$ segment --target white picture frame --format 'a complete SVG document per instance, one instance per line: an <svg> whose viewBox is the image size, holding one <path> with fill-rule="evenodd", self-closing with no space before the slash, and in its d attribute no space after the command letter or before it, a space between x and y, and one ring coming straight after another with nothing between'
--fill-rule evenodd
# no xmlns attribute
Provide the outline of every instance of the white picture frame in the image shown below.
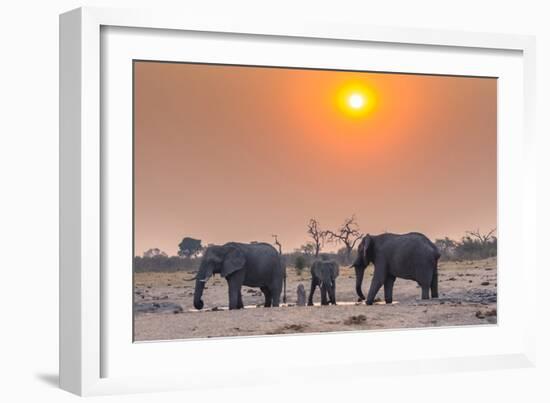
<svg viewBox="0 0 550 403"><path fill-rule="evenodd" d="M297 24L282 21L234 19L217 22L195 16L135 10L80 8L60 16L60 386L78 395L89 395L239 385L293 381L296 377L322 379L324 372L344 378L384 373L395 374L533 366L534 358L534 319L527 317L536 303L534 292L524 298L521 311L508 302L514 280L511 275L513 267L524 277L536 275L535 243L524 234L536 234L534 137L533 128L534 92L534 38L529 36L360 26L314 21ZM128 272L109 270L119 257L112 245L128 246L128 214L124 212L128 194L128 172L132 172L127 139L128 125L128 60L145 57L152 60L227 61L236 56L241 64L315 66L364 68L358 54L369 49L374 52L381 48L380 65L368 65L374 70L392 71L391 61L402 63L393 70L422 73L498 76L504 84L499 87L498 147L499 167L499 323L495 326L368 332L352 332L316 335L253 337L132 344L131 333ZM275 378L262 375L262 363L258 363L256 374L251 366L246 380L225 371L206 371L209 354L222 362L237 361L243 348L271 355L271 365L279 369ZM298 352L314 351L318 342L339 344L344 352L332 362L313 359L306 363L297 362ZM418 351L398 347L388 356L383 348L370 350L366 356L353 356L353 347L363 342L398 345L404 337L419 345ZM162 363L162 370L155 374L135 369L135 360ZM327 51L336 52L340 52L346 66L326 59ZM232 55L213 54L219 45L231 43ZM460 340L453 349L445 347L445 340ZM403 58L404 51L421 57ZM284 350L290 355L278 360ZM323 51L310 50L313 44ZM270 51L261 48L268 42ZM126 297L115 298L119 291ZM185 40L187 46L175 46ZM336 371L323 371L332 366ZM518 247L505 248L513 243Z"/></svg>

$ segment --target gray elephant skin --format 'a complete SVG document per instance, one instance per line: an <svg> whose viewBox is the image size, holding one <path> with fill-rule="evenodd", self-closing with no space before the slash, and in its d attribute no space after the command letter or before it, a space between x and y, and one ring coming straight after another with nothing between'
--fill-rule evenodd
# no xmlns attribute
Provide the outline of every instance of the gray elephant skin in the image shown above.
<svg viewBox="0 0 550 403"><path fill-rule="evenodd" d="M313 306L313 297L316 287L319 286L321 291L321 305L327 305L330 303L336 305L336 279L339 274L339 266L335 261L326 259L314 261L311 267L311 287L308 299L308 305ZM328 293L328 299L326 298Z"/></svg>
<svg viewBox="0 0 550 403"><path fill-rule="evenodd" d="M202 294L207 280L214 274L218 273L227 280L229 295L229 309L240 309L244 307L240 287L245 286L260 288L265 297L265 307L279 306L281 292L283 288L283 282L286 282L284 265L276 249L267 243L254 243L248 244L231 242L223 245L213 245L208 247L205 252L195 280L194 307L199 310L203 308Z"/></svg>
<svg viewBox="0 0 550 403"><path fill-rule="evenodd" d="M366 305L372 305L380 288L384 286L385 303L392 303L393 297L393 288L396 278L406 279L416 281L421 288L421 299L429 299L430 289L432 298L438 298L438 272L437 265L440 254L437 248L425 235L415 232L404 234L395 234L387 233L379 235L366 235L359 244L357 258L353 264L356 275L356 291L360 300L365 300L361 288L365 269L370 263L374 263L374 273L366 300Z"/></svg>

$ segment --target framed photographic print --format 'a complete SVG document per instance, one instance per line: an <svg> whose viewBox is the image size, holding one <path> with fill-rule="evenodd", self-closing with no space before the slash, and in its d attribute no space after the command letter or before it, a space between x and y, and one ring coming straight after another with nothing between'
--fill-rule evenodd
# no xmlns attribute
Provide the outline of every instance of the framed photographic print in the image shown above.
<svg viewBox="0 0 550 403"><path fill-rule="evenodd" d="M430 371L531 366L534 334L524 308L515 304L515 285L536 271L526 234L535 226L532 148L533 39L527 36L354 27L320 22L297 26L266 21L223 23L135 11L80 9L61 15L61 151L60 380L63 388L79 394L100 394L271 382L260 373L268 367L281 373L282 382L300 376L322 377L322 369L331 368L342 378L356 372ZM240 379L238 370L246 368L251 377ZM534 289L523 304L534 304ZM318 354L321 345L333 354ZM244 362L245 355L263 359Z"/></svg>
<svg viewBox="0 0 550 403"><path fill-rule="evenodd" d="M496 154L497 150L497 78L354 71L136 60L133 65L134 119L134 337L136 341L417 327L492 324L497 322ZM372 306L381 287L385 305L372 309L368 321L363 301ZM260 307L287 307L266 314ZM370 286L368 293L361 290L366 273ZM319 303L327 308L295 308Z"/></svg>

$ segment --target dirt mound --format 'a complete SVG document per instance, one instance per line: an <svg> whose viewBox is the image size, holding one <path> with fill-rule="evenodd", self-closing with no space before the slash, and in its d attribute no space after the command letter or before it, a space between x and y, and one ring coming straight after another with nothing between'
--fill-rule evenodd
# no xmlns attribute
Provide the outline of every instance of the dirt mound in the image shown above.
<svg viewBox="0 0 550 403"><path fill-rule="evenodd" d="M300 333L305 332L309 325L305 324L288 324L290 325L285 325L277 328L276 330L266 332L266 334L283 334L296 333Z"/></svg>
<svg viewBox="0 0 550 403"><path fill-rule="evenodd" d="M168 312L175 313L181 313L183 310L181 306L177 304L169 302L159 302L157 303L138 303L134 304L134 309L136 313L164 313Z"/></svg>
<svg viewBox="0 0 550 403"><path fill-rule="evenodd" d="M367 318L366 317L365 315L361 314L359 315L355 315L351 316L347 319L343 321L344 324L349 326L350 325L357 325L365 323Z"/></svg>

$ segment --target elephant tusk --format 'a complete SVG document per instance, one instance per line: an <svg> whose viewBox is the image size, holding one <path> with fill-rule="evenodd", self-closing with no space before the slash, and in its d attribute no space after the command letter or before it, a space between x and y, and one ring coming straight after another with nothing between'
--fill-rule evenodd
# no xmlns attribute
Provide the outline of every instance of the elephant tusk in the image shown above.
<svg viewBox="0 0 550 403"><path fill-rule="evenodd" d="M207 282L208 279L200 279L196 278L199 276L196 276L190 279L185 279L185 278L182 280L187 281L192 281L197 280L201 282Z"/></svg>

